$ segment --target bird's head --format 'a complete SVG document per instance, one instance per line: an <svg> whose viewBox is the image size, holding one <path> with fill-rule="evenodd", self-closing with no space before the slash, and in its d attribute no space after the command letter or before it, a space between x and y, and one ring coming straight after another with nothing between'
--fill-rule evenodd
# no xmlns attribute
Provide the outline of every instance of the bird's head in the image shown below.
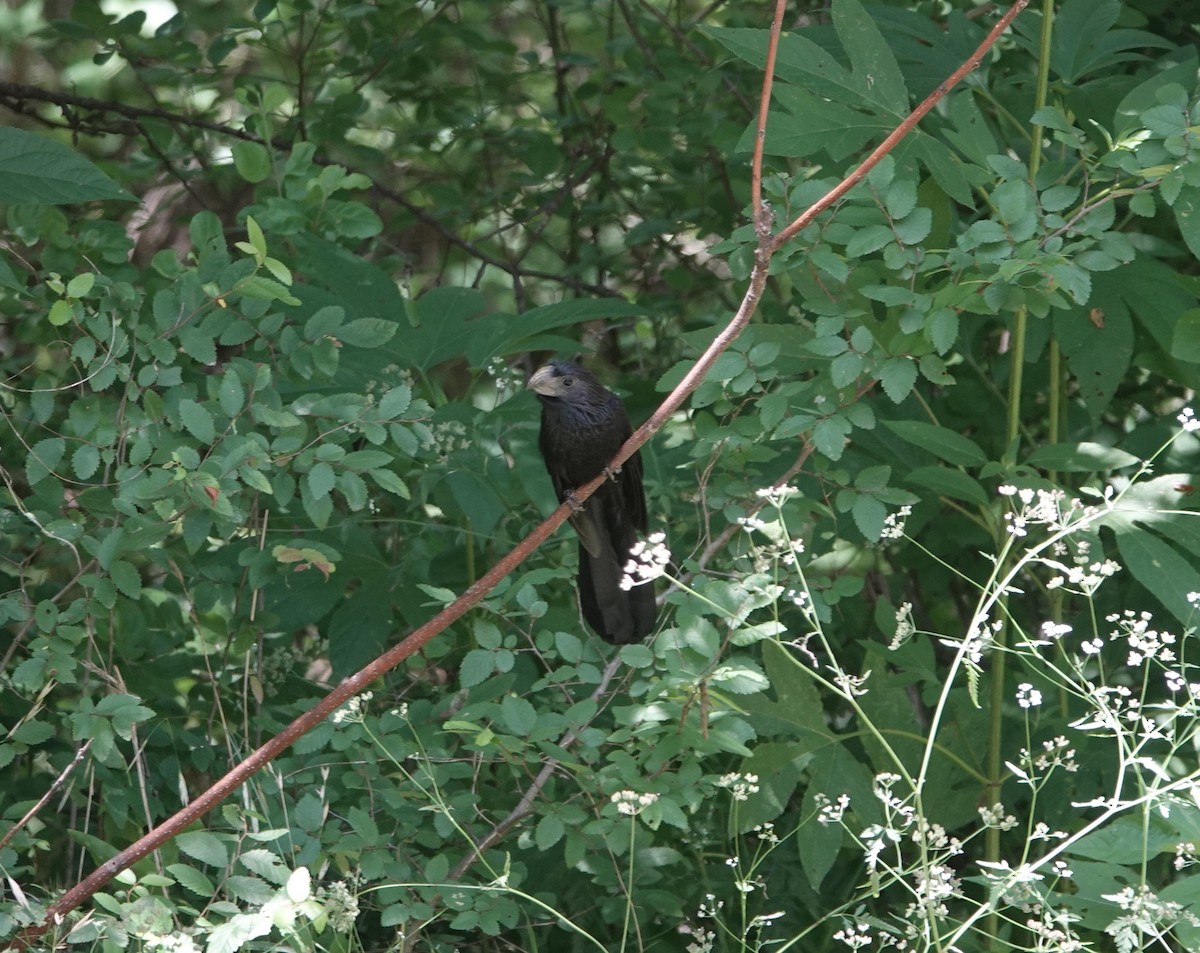
<svg viewBox="0 0 1200 953"><path fill-rule="evenodd" d="M530 378L527 386L544 400L574 402L584 399L601 387L595 377L586 369L574 364L556 361L539 368Z"/></svg>

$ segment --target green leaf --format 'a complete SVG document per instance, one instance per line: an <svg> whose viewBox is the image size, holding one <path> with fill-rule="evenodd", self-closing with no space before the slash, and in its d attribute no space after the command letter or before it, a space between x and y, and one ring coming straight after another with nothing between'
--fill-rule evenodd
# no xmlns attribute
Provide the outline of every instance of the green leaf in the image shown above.
<svg viewBox="0 0 1200 953"><path fill-rule="evenodd" d="M228 852L224 842L215 835L206 831L191 831L180 834L174 841L175 845L184 853L209 866L223 868L228 864L229 858Z"/></svg>
<svg viewBox="0 0 1200 953"><path fill-rule="evenodd" d="M1176 550L1151 532L1133 526L1116 534L1118 548L1124 563L1136 579L1160 600L1167 609L1183 624L1194 622L1195 609L1187 598L1189 593L1200 592L1200 573Z"/></svg>
<svg viewBox="0 0 1200 953"><path fill-rule="evenodd" d="M881 422L895 434L905 441L930 452L949 463L967 466L980 466L987 462L987 457L983 450L972 440L947 428L919 421L893 421L885 420Z"/></svg>
<svg viewBox="0 0 1200 953"><path fill-rule="evenodd" d="M851 430L849 422L839 415L834 415L817 422L813 427L812 434L813 443L817 450L830 459L835 460L840 459L845 449L845 441Z"/></svg>
<svg viewBox="0 0 1200 953"><path fill-rule="evenodd" d="M403 480L393 472L385 469L376 469L369 471L369 475L381 488L406 500L411 499L411 492Z"/></svg>
<svg viewBox="0 0 1200 953"><path fill-rule="evenodd" d="M1170 353L1176 359L1200 364L1200 308L1193 308L1181 313L1175 323Z"/></svg>
<svg viewBox="0 0 1200 953"><path fill-rule="evenodd" d="M1110 274L1097 276L1096 287L1097 308L1056 309L1053 318L1053 329L1093 422L1098 423L1112 401L1118 388L1127 378L1134 354L1135 338L1133 321L1127 308L1119 296L1124 268Z"/></svg>
<svg viewBox="0 0 1200 953"><path fill-rule="evenodd" d="M494 668L494 657L492 651L481 649L471 649L464 657L459 669L459 680L462 688L469 688L482 683L491 676Z"/></svg>
<svg viewBox="0 0 1200 953"><path fill-rule="evenodd" d="M539 851L545 851L554 846L563 836L565 832L565 826L562 820L554 814L544 816L540 819L535 829L535 842Z"/></svg>
<svg viewBox="0 0 1200 953"><path fill-rule="evenodd" d="M131 564L123 560L114 560L109 567L109 576L120 593L132 599L137 599L141 597L141 578L136 568Z"/></svg>
<svg viewBox="0 0 1200 953"><path fill-rule="evenodd" d="M95 274L90 272L86 272L72 278L67 284L66 293L68 297L74 298L78 298L86 296L94 286L95 280Z"/></svg>
<svg viewBox="0 0 1200 953"><path fill-rule="evenodd" d="M336 332L336 337L345 344L365 348L379 347L391 340L398 330L398 322L374 318L361 318L348 322Z"/></svg>
<svg viewBox="0 0 1200 953"><path fill-rule="evenodd" d="M391 420L402 416L410 407L412 400L412 388L405 384L390 389L380 400L378 407L378 412L380 420Z"/></svg>
<svg viewBox="0 0 1200 953"><path fill-rule="evenodd" d="M79 203L102 199L137 200L80 154L51 138L16 128L0 127L0 202L7 203L54 205Z"/></svg>
<svg viewBox="0 0 1200 953"><path fill-rule="evenodd" d="M257 275L252 275L238 284L236 290L246 298L254 300L273 301L277 300L288 305L299 306L302 302L292 295L287 287L276 281Z"/></svg>
<svg viewBox="0 0 1200 953"><path fill-rule="evenodd" d="M56 734L55 728L47 722L31 719L23 722L8 735L11 740L28 745L39 745L51 738Z"/></svg>
<svg viewBox="0 0 1200 953"><path fill-rule="evenodd" d="M517 736L528 736L533 730L537 723L537 713L532 704L525 698L513 695L506 695L501 702L500 708L502 721L510 733Z"/></svg>
<svg viewBox="0 0 1200 953"><path fill-rule="evenodd" d="M29 485L33 486L52 473L60 466L65 453L66 443L63 438L55 437L44 439L33 445L26 457L26 480Z"/></svg>
<svg viewBox="0 0 1200 953"><path fill-rule="evenodd" d="M215 426L212 416L209 411L193 399L182 399L179 404L179 411L181 422L191 435L204 444L211 444L215 439Z"/></svg>
<svg viewBox="0 0 1200 953"><path fill-rule="evenodd" d="M78 446L72 457L72 464L76 477L80 480L88 480L97 472L100 462L99 450L94 445L85 443Z"/></svg>
<svg viewBox="0 0 1200 953"><path fill-rule="evenodd" d="M1073 472L1093 472L1134 466L1141 463L1140 458L1119 449L1092 442L1045 444L1032 452L1026 461L1029 465L1040 469Z"/></svg>
<svg viewBox="0 0 1200 953"><path fill-rule="evenodd" d="M843 48L849 58L855 79L878 104L898 116L903 116L908 110L908 94L904 75L897 64L895 55L876 24L857 0L833 0L831 11L833 23Z"/></svg>
<svg viewBox="0 0 1200 953"><path fill-rule="evenodd" d="M339 306L325 306L315 311L307 320L304 325L303 334L306 341L314 341L326 336L340 334L340 330L345 320L345 309Z"/></svg>
<svg viewBox="0 0 1200 953"><path fill-rule="evenodd" d="M1200 187L1184 185L1172 206L1172 210L1181 235L1194 257L1200 258Z"/></svg>
<svg viewBox="0 0 1200 953"><path fill-rule="evenodd" d="M218 401L223 412L230 417L236 417L243 407L245 400L245 392L237 372L231 368L223 375L218 391Z"/></svg>
<svg viewBox="0 0 1200 953"><path fill-rule="evenodd" d="M52 326L60 327L70 322L73 316L73 310L70 302L64 299L60 299L53 303L47 315L47 319Z"/></svg>
<svg viewBox="0 0 1200 953"><path fill-rule="evenodd" d="M231 148L236 169L245 181L254 184L264 181L271 173L270 155L266 147L258 143L247 141L238 141ZM264 246L261 254L266 254ZM255 243L252 237L251 244Z"/></svg>
<svg viewBox="0 0 1200 953"><path fill-rule="evenodd" d="M893 357L885 361L877 372L878 378L886 394L893 402L898 404L904 401L911 392L918 375L918 367L915 361L907 358Z"/></svg>
<svg viewBox="0 0 1200 953"><path fill-rule="evenodd" d="M186 354L194 360L206 366L214 366L217 362L217 356L216 345L212 334L198 327L190 326L182 330L178 337L179 345Z"/></svg>
<svg viewBox="0 0 1200 953"><path fill-rule="evenodd" d="M887 226L878 224L867 226L856 231L846 246L846 255L850 258L860 258L883 247L894 240L895 236L891 228Z"/></svg>
<svg viewBox="0 0 1200 953"><path fill-rule="evenodd" d="M981 506L988 502L989 496L981 484L976 480L959 470L938 466L916 468L905 477L905 482L918 489L931 491L936 494L966 501Z"/></svg>
<svg viewBox="0 0 1200 953"><path fill-rule="evenodd" d="M332 467L326 463L318 463L310 470L305 479L310 493L315 498L320 498L328 495L332 490L336 482L336 475Z"/></svg>
<svg viewBox="0 0 1200 953"><path fill-rule="evenodd" d="M851 512L856 525L865 538L870 541L876 541L880 538L887 514L887 506L874 497L860 494L855 500Z"/></svg>

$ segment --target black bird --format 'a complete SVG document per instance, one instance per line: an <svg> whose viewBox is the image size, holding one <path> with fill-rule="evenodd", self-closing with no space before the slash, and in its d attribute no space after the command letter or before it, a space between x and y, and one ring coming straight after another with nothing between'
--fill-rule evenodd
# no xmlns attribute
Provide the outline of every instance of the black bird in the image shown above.
<svg viewBox="0 0 1200 953"><path fill-rule="evenodd" d="M637 452L569 518L579 538L578 590L582 614L591 627L607 642L621 644L642 640L654 629L657 612L652 584L645 584L624 591L619 587L638 533L647 533L647 516L640 456ZM534 373L528 384L542 403L539 448L560 503L568 499L573 490L600 474L633 430L620 398L605 388L587 369L567 362L551 362Z"/></svg>

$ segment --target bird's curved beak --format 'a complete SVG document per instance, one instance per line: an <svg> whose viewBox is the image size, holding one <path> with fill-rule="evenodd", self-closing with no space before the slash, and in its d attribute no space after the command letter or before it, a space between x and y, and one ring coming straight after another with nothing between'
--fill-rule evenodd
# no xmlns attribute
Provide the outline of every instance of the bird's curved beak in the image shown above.
<svg viewBox="0 0 1200 953"><path fill-rule="evenodd" d="M538 394L546 396L559 396L561 392L561 386L554 367L550 365L545 365L537 370L530 378L527 384L528 388Z"/></svg>

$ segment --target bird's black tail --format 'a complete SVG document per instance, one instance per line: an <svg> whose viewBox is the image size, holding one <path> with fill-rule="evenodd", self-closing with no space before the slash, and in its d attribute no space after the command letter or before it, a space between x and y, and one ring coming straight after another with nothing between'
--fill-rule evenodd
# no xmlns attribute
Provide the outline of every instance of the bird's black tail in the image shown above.
<svg viewBox="0 0 1200 953"><path fill-rule="evenodd" d="M589 553L582 543L579 548L578 589L583 616L590 626L606 641L616 644L625 644L643 640L656 628L657 610L653 585L648 583L625 590L620 587L628 557L628 548L619 556L607 538L596 554Z"/></svg>

